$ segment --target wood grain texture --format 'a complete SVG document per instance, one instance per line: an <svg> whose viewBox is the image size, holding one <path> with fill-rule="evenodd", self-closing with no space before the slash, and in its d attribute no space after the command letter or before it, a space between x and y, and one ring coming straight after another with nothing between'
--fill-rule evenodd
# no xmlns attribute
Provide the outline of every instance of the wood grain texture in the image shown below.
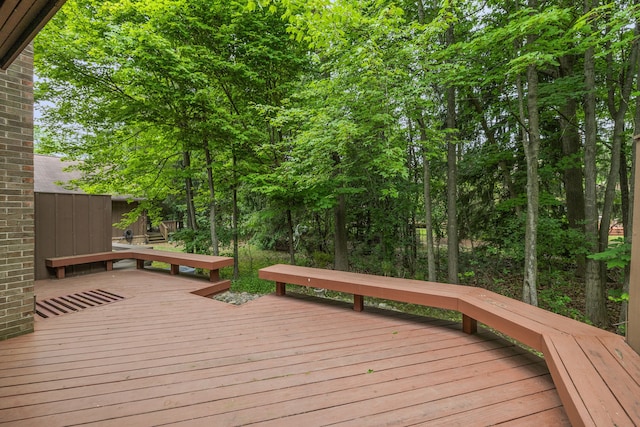
<svg viewBox="0 0 640 427"><path fill-rule="evenodd" d="M530 347L543 353L559 395L570 421L575 425L598 426L602 425L631 426L640 424L640 356L631 349L621 337L600 329L480 288L335 271L279 264L261 269L260 277L278 282L279 294L283 294L286 283L312 287L320 287L353 294L362 302L362 296L366 296L459 311L463 317L462 330L467 333L473 333L477 330L476 323L480 322ZM446 422L454 425L458 423L455 417ZM360 312L363 307L356 305ZM543 408L545 412L553 408Z"/></svg>
<svg viewBox="0 0 640 427"><path fill-rule="evenodd" d="M206 280L160 274L151 270L117 270L84 276L36 282L37 293L42 299L99 288L127 297L120 302L37 322L35 333L0 343L0 423L13 426L91 424L103 426L190 425L241 425L249 423L284 426L325 425L333 422L360 426L433 423L470 415L473 425L486 425L520 419L543 426L552 413L557 426L569 424L543 361L487 331L467 336L456 323L369 308L363 313L354 312L348 304L295 295L283 297L268 295L239 307L191 294L211 285ZM531 410L523 403L531 399Z"/></svg>

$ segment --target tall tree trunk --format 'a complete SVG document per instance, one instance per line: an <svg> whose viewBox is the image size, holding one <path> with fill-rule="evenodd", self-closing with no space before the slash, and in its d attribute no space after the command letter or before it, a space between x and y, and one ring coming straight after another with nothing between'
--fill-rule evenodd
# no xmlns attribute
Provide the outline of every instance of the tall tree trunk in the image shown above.
<svg viewBox="0 0 640 427"><path fill-rule="evenodd" d="M469 101L479 116L481 126L489 144L498 147L498 142L496 138L495 131L488 123L482 103L481 99L473 96L469 96ZM510 168L506 160L502 159L498 163L499 170L502 175L504 184L509 193L509 197L514 201L518 196L511 174ZM521 207L517 204L514 209L515 213L518 217L521 213Z"/></svg>
<svg viewBox="0 0 640 427"><path fill-rule="evenodd" d="M540 146L540 133L538 99L538 71L536 65L528 65L527 70L527 99L528 121L528 138L523 138L527 169L527 206L525 230L523 301L534 306L538 306L537 291L537 275L538 271L537 258L537 230L539 218L539 183L538 162ZM537 0L529 0L528 7L537 12L538 7ZM527 45L535 43L537 35L527 35Z"/></svg>
<svg viewBox="0 0 640 427"><path fill-rule="evenodd" d="M238 192L237 188L238 184L237 173L237 157L234 149L232 156L233 168L233 180L232 203L232 223L233 245L234 268L233 275L234 280L239 279L239 244L238 217L239 213L238 206L238 197L237 199Z"/></svg>
<svg viewBox="0 0 640 427"><path fill-rule="evenodd" d="M336 205L333 210L334 218L334 270L348 271L349 266L348 255L348 242L347 217L346 198L344 194L339 193L336 197ZM335 169L333 173L337 175L341 173L340 168L341 159L338 153L333 153L332 155Z"/></svg>
<svg viewBox="0 0 640 427"><path fill-rule="evenodd" d="M620 183L621 193L622 223L624 232L624 239L625 243L631 244L632 240L632 230L633 200L632 193L633 189L630 186L627 164L627 159L625 153L624 143L621 153ZM630 281L630 263L624 267L623 286L623 292L628 294ZM619 323L623 324L626 321L628 305L626 301L622 301L619 316ZM632 147L633 154L635 154L635 143ZM633 168L630 179L634 178Z"/></svg>
<svg viewBox="0 0 640 427"><path fill-rule="evenodd" d="M185 188L187 211L187 223L189 228L193 230L198 230L197 224L194 201L193 192L193 185L191 177L191 159L189 151L183 151L183 167L187 172L185 179Z"/></svg>
<svg viewBox="0 0 640 427"><path fill-rule="evenodd" d="M288 241L290 260L290 265L296 265L295 256L294 230L292 215L291 209L287 209L286 212L287 221L288 237Z"/></svg>
<svg viewBox="0 0 640 427"><path fill-rule="evenodd" d="M437 272L433 233L433 223L431 193L431 180L430 161L426 147L427 139L426 126L421 112L418 118L418 123L420 130L420 136L422 144L423 162L423 183L425 210L425 223L426 233L427 255L428 280L433 282L437 281ZM417 0L418 12L418 20L420 24L425 24L425 14L424 5L422 0Z"/></svg>
<svg viewBox="0 0 640 427"><path fill-rule="evenodd" d="M603 251L607 249L609 241L609 232L612 218L613 204L616 194L616 188L619 182L621 150L622 148L622 141L624 130L624 117L626 113L626 102L621 102L619 110L614 107L613 95L610 95L609 109L611 115L614 120L614 125L612 139L610 167L605 190L603 206L601 216L599 236L599 250ZM603 276L603 282L606 278L606 275Z"/></svg>
<svg viewBox="0 0 640 427"><path fill-rule="evenodd" d="M408 276L414 278L415 276L417 260L417 228L416 211L415 207L418 206L420 197L415 192L403 203L409 203L414 208L406 211L402 210L403 214L406 215L401 224L407 224L399 230L402 234L404 230L404 236L401 236L401 240L404 244L403 259L403 266L406 270L402 277L406 277L408 271ZM407 170L408 184L412 186L417 186L420 181L420 177L418 155L413 144L415 137L415 129L413 121L409 118L408 122L409 140L412 142L407 149L407 157L406 166Z"/></svg>
<svg viewBox="0 0 640 427"><path fill-rule="evenodd" d="M532 214L534 210L530 210L530 203L529 199L533 196L530 190L529 184L531 180L531 174L529 170L531 164L530 155L531 153L529 148L530 144L530 134L524 125L527 121L525 109L525 98L522 80L521 76L516 76L516 84L518 99L519 111L519 115L521 126L521 138L525 152L527 167L527 212L525 222L525 263L523 289L523 301L531 303L532 290L531 285L531 278L527 271L529 267L537 262L537 260L533 260L529 257L531 253L528 249L530 243L527 239L531 236L529 220L535 218L530 216L530 211ZM533 274L535 277L537 274L537 269L534 269ZM537 276L532 283L537 285ZM537 174L537 170L533 173Z"/></svg>
<svg viewBox="0 0 640 427"><path fill-rule="evenodd" d="M615 95L616 89L614 85L609 89L608 106L611 115L614 120L614 145L611 156L615 155L616 144L619 144L619 173L622 208L622 219L625 240L631 243L631 226L633 211L633 200L631 200L624 141L625 119L630 101L634 78L638 78L640 54L637 38L640 33L640 22L636 22L635 29L636 40L632 45L628 62L622 75L625 76L620 92L619 108L615 104ZM630 278L630 266L626 266L623 284L623 291L628 293ZM627 304L623 303L619 317L626 320ZM607 58L610 70L613 64L613 58L609 54ZM637 121L640 113L636 112L634 119ZM640 82L636 81L636 85L640 86ZM638 97L636 97L636 105L638 105ZM615 79L616 83L622 79ZM601 234L601 248L603 243ZM608 81L613 77L609 75ZM633 149L635 151L635 139Z"/></svg>
<svg viewBox="0 0 640 427"><path fill-rule="evenodd" d="M433 232L433 219L431 193L431 178L430 161L427 148L426 149L427 137L426 128L424 120L421 116L418 120L420 131L420 136L422 144L423 170L423 187L424 195L425 217L426 238L427 250L427 256L428 280L433 282L437 281L437 274Z"/></svg>
<svg viewBox="0 0 640 427"><path fill-rule="evenodd" d="M590 46L585 53L584 63L585 83L586 94L584 102L585 124L585 140L584 144L585 150L585 234L590 246L590 252L595 253L599 251L598 236L597 180L597 168L596 164L597 140L596 95L595 68L595 48ZM595 324L604 324L606 320L606 308L604 304L604 290L602 285L600 263L587 257L585 272L585 314ZM585 3L585 13L589 12L591 8L597 6L597 2L588 0Z"/></svg>
<svg viewBox="0 0 640 427"><path fill-rule="evenodd" d="M568 98L565 104L561 106L560 125L563 157L568 163L563 172L563 178L566 194L567 220L570 228L577 230L580 234L584 234L585 207L583 182L584 174L581 166L582 162L580 157L581 143L577 120L578 102L572 98ZM575 60L574 56L562 56L560 60L560 77L573 77ZM579 253L576 257L576 277L584 277L586 256Z"/></svg>
<svg viewBox="0 0 640 427"><path fill-rule="evenodd" d="M447 234L448 272L448 283L458 283L459 279L458 275L459 271L459 250L458 233L457 210L457 147L455 139L454 131L456 127L456 92L454 87L447 87L446 92L447 111L446 115L447 143ZM452 22L446 32L446 43L448 47L454 43L454 28Z"/></svg>
<svg viewBox="0 0 640 427"><path fill-rule="evenodd" d="M418 17L418 21L420 24L424 24L425 18L425 12L424 5L422 0L417 0L417 4L416 2L417 7Z"/></svg>
<svg viewBox="0 0 640 427"><path fill-rule="evenodd" d="M538 306L537 293L537 230L539 218L539 190L538 161L540 145L539 115L538 106L538 74L536 65L530 65L527 70L527 84L528 88L527 97L529 138L524 144L527 167L527 207L525 231L525 258L523 292L523 301L534 306ZM532 2L536 8L536 1L530 1L530 6Z"/></svg>
<svg viewBox="0 0 640 427"><path fill-rule="evenodd" d="M407 232L407 237L406 235L407 242L405 246L406 255L405 256L405 265L408 270L408 276L414 278L416 273L417 253L417 236L416 232L417 228L417 223L415 214L415 210L408 219L406 228Z"/></svg>
<svg viewBox="0 0 640 427"><path fill-rule="evenodd" d="M619 182L621 167L622 150L625 127L625 120L633 84L638 56L638 43L634 42L631 48L630 55L622 73L623 79L613 75L614 63L613 55L607 55L607 69L608 95L607 104L610 115L614 122L612 141L610 168L607 180L599 230L599 251L605 251L609 244L609 231L612 218L613 205L616 194L616 188ZM601 297L599 312L593 314L598 316L596 320L590 318L593 323L599 326L607 326L608 320L606 309L606 283L607 275L605 263L601 263L601 284L597 294L593 293L593 298ZM636 27L636 37L638 34L638 27ZM618 97L620 103L615 103ZM619 89L620 94L616 96ZM617 86L621 82L620 88Z"/></svg>
<svg viewBox="0 0 640 427"><path fill-rule="evenodd" d="M430 161L428 157L426 149L423 149L423 169L425 208L425 223L426 233L427 255L428 280L433 282L437 281L437 273L435 251L433 233L433 220L431 194L431 180Z"/></svg>
<svg viewBox="0 0 640 427"><path fill-rule="evenodd" d="M629 215L633 213L630 205L631 201L629 176L628 161L626 154L626 145L625 140L623 137L620 155L620 165L619 172L620 188L621 208L622 224L625 240L627 237L627 232L630 231L628 227L631 221Z"/></svg>
<svg viewBox="0 0 640 427"><path fill-rule="evenodd" d="M206 167L210 201L210 213L209 217L210 223L210 234L212 245L212 251L214 256L219 256L219 245L216 226L217 208L215 197L215 189L212 166L212 156L207 142L206 141L204 146L205 154L205 158L207 163Z"/></svg>
<svg viewBox="0 0 640 427"><path fill-rule="evenodd" d="M337 195L337 204L334 209L334 270L348 271L348 245L347 232L346 209L346 198L344 194Z"/></svg>

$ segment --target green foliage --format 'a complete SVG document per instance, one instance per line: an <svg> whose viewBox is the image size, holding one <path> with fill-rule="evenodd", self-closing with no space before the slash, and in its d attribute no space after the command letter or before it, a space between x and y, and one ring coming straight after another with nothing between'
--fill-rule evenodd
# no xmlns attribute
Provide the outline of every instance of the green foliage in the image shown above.
<svg viewBox="0 0 640 427"><path fill-rule="evenodd" d="M188 228L183 228L173 233L172 240L175 242L184 246L187 253L211 254L211 237L207 230L195 230Z"/></svg>
<svg viewBox="0 0 640 427"><path fill-rule="evenodd" d="M605 251L598 253L589 255L589 258L599 261L603 261L606 262L608 268L623 268L629 264L631 260L631 243L626 242L624 238L617 238L612 240L611 241L609 246Z"/></svg>
<svg viewBox="0 0 640 427"><path fill-rule="evenodd" d="M256 276L242 276L238 279L233 281L230 290L233 292L244 292L256 294L266 294L274 292L274 287L273 282L267 281L260 279Z"/></svg>
<svg viewBox="0 0 640 427"><path fill-rule="evenodd" d="M325 252L316 251L312 253L311 258L312 262L312 266L319 268L330 268L333 264L333 257L329 254Z"/></svg>
<svg viewBox="0 0 640 427"><path fill-rule="evenodd" d="M584 317L576 307L571 307L572 299L567 295L565 295L561 289L553 288L546 288L539 291L540 306L553 312L578 320L584 321Z"/></svg>
<svg viewBox="0 0 640 427"><path fill-rule="evenodd" d="M239 253L239 261L242 267L238 278L232 280L231 291L236 292L244 292L262 294L271 293L275 291L274 282L263 280L258 277L258 270L271 265L279 263L286 263L288 258L286 253L270 251L265 251L247 244L242 247ZM224 269L221 274L225 273Z"/></svg>
<svg viewBox="0 0 640 427"><path fill-rule="evenodd" d="M578 230L569 228L563 218L559 219L549 216L542 216L539 221L538 234L538 256L546 261L555 260L564 260L569 265L578 255L586 253L586 243L584 235ZM501 219L494 230L489 241L493 247L500 249L503 255L521 262L524 256L522 243L524 239L524 216L507 219Z"/></svg>
<svg viewBox="0 0 640 427"><path fill-rule="evenodd" d="M617 303L628 302L629 300L629 294L620 290L609 290L608 293L608 299L612 301Z"/></svg>
<svg viewBox="0 0 640 427"><path fill-rule="evenodd" d="M563 176L566 170L584 171L585 152L564 153L567 129L584 129L587 118L580 102L585 97L584 52L595 47L596 96L605 101L597 104L597 175L591 184L606 188L615 123L631 131L636 99L623 100L620 84L628 74L639 11L632 1L609 2L584 13L582 3L550 1L533 8L511 2L395 2L387 0L269 0L232 2L192 0L69 0L36 40L37 96L43 116L37 134L37 150L80 160L81 187L90 192L123 194L140 199L155 223L164 217L196 222L195 230L183 230L175 236L193 252L211 251L210 211L221 244L255 242L260 249L287 246L289 220L298 232L295 243L299 263L323 267L333 265L334 210L340 197L346 201L349 262L354 271L425 278L425 247L415 235L425 217L423 161L429 161L433 231L437 243L446 240L447 142L454 141L457 149L457 233L475 259L463 265L463 282L488 283L507 291L511 276L520 269L524 256L527 173L523 139L528 131L526 73L532 65L538 68L541 148L537 158L541 190L539 206L528 207L539 213L537 253L546 274L572 269L590 246L579 223L569 226L568 205L580 212ZM628 264L628 246L616 244L594 258L616 268ZM575 303L555 289L542 292L541 299L546 306L562 312ZM446 127L446 88L456 89L456 129ZM614 123L610 113L622 104L631 106L625 117ZM479 267L486 262L504 267L490 277ZM618 196L610 210L618 214L623 204ZM606 199L600 194L591 204L602 208ZM438 259L438 271L445 271L445 258ZM576 101L575 112L566 114L569 103ZM455 42L446 42L449 29Z"/></svg>

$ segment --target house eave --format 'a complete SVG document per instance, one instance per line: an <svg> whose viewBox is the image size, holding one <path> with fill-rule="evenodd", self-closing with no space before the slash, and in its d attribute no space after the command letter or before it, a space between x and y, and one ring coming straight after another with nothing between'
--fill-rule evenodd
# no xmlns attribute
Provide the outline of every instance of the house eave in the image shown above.
<svg viewBox="0 0 640 427"><path fill-rule="evenodd" d="M66 0L5 0L0 3L0 69L6 70L10 65L27 46L44 26L64 4Z"/></svg>

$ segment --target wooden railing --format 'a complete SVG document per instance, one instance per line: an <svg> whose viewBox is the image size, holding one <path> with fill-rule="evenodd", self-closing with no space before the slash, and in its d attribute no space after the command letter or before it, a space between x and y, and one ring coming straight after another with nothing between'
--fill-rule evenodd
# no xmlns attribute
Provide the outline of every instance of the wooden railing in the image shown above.
<svg viewBox="0 0 640 427"><path fill-rule="evenodd" d="M159 230L163 237L165 241L169 241L169 235L177 230L178 221L162 221L159 225Z"/></svg>

